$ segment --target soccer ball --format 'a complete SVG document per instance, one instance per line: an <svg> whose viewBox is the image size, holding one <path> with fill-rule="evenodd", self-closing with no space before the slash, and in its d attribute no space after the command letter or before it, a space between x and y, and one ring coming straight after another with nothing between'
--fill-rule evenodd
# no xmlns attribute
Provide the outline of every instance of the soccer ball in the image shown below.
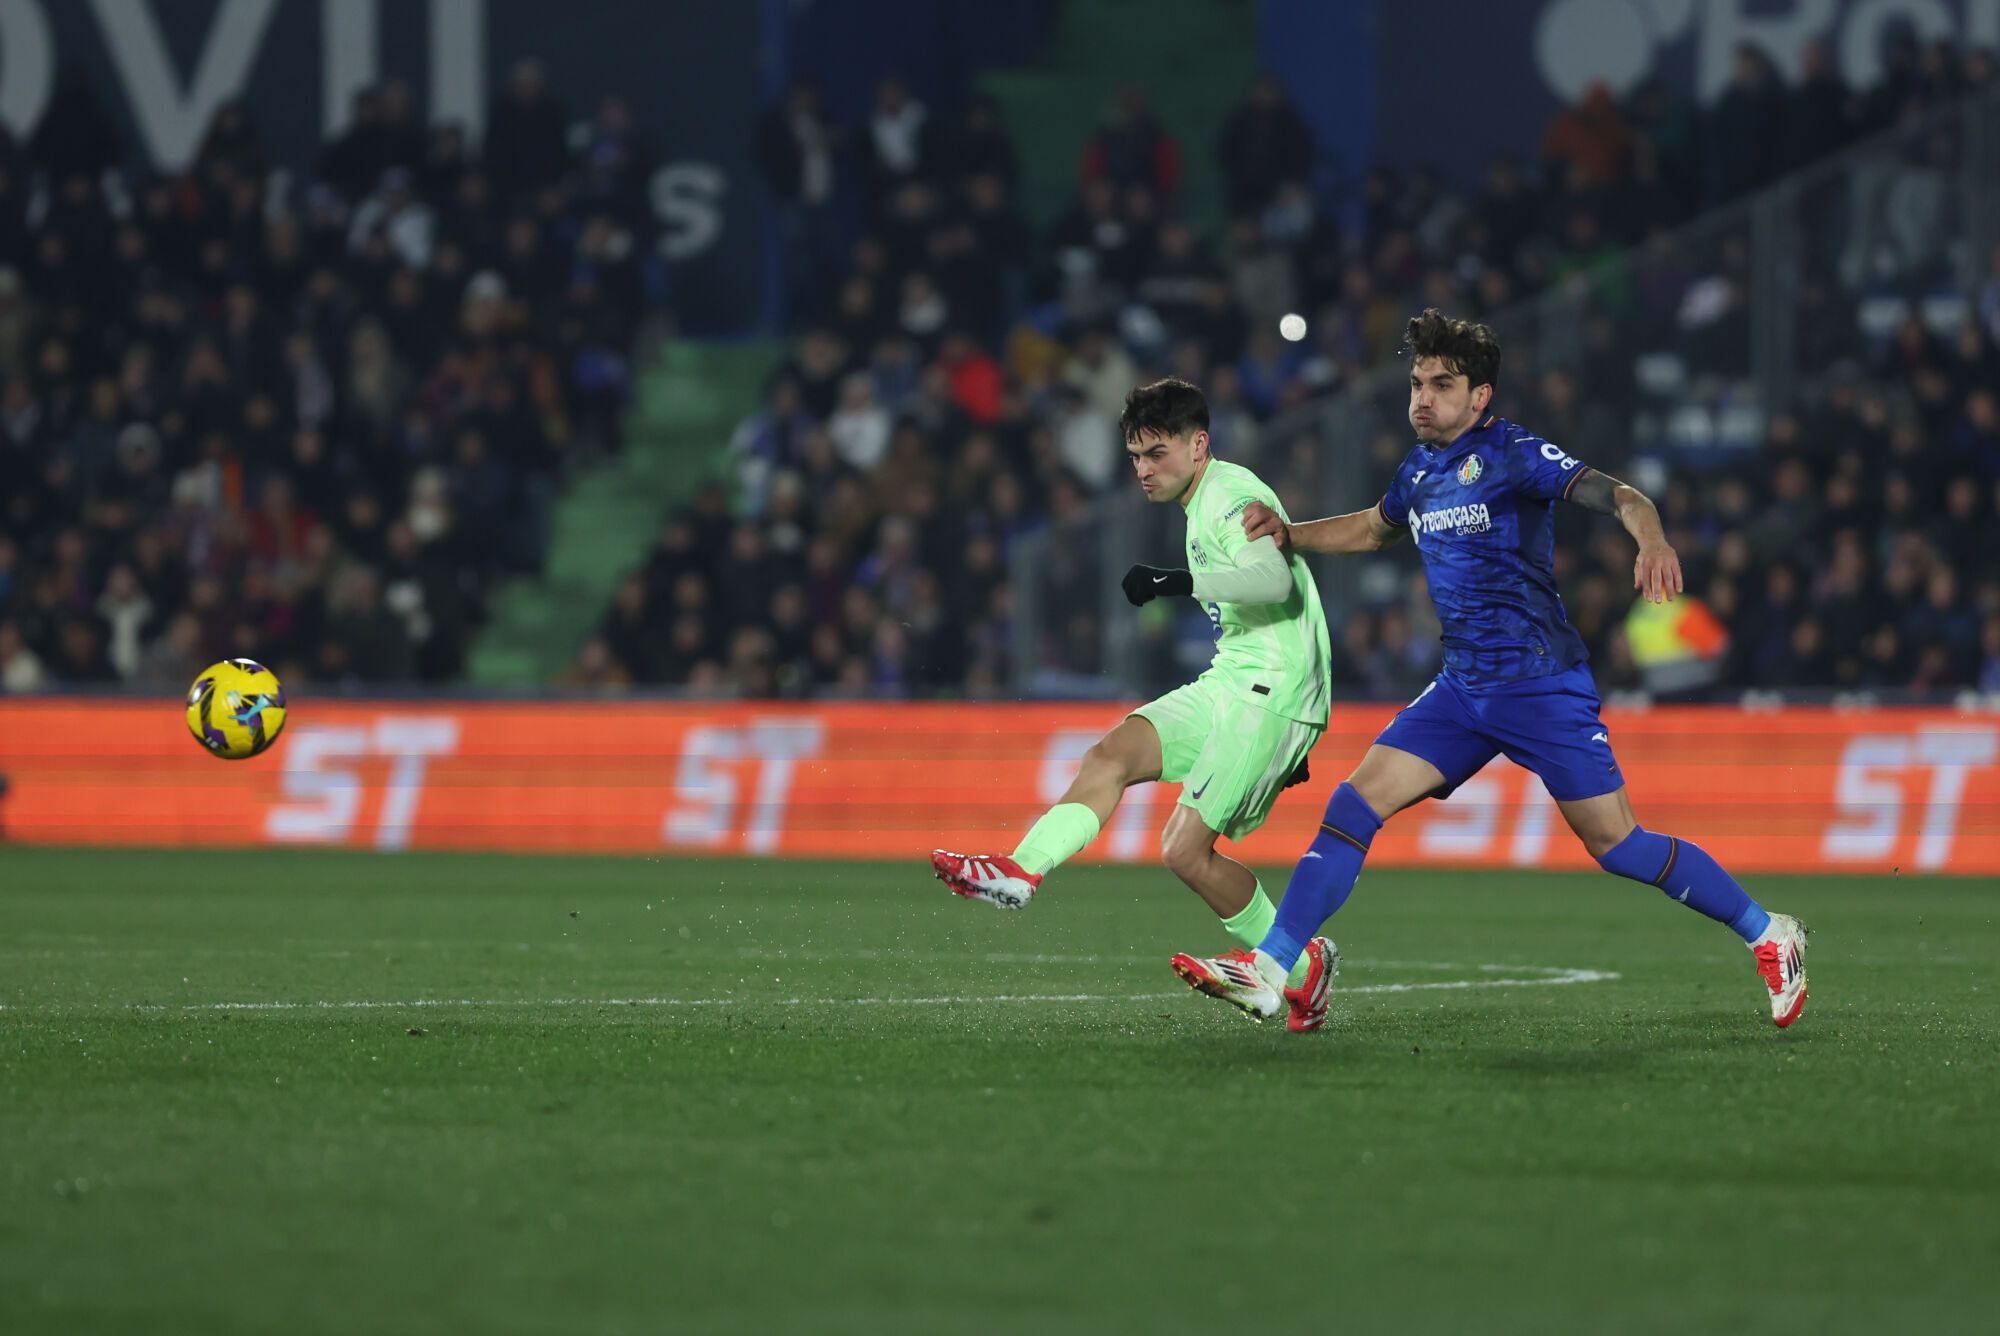
<svg viewBox="0 0 2000 1336"><path fill-rule="evenodd" d="M249 658L232 658L215 664L202 672L187 693L186 721L192 736L214 756L234 760L256 756L276 742L286 721L286 698L283 688L272 671Z"/></svg>

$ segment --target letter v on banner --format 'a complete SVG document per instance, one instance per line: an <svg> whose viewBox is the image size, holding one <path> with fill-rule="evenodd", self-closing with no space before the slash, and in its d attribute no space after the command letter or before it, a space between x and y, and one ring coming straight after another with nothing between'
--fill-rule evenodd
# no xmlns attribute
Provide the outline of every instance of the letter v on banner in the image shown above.
<svg viewBox="0 0 2000 1336"><path fill-rule="evenodd" d="M242 91L276 5L276 0L225 0L216 11L187 88L182 89L150 0L90 0L107 48L133 103L133 117L154 165L174 172L183 169L191 159L217 108Z"/></svg>

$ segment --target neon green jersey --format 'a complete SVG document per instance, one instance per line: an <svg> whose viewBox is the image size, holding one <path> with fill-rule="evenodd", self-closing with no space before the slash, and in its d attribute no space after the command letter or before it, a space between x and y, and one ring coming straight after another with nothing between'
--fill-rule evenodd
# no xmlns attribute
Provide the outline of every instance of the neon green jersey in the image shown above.
<svg viewBox="0 0 2000 1336"><path fill-rule="evenodd" d="M1254 604L1202 601L1217 635L1214 658L1201 677L1279 716L1323 727L1328 719L1330 646L1322 605L1313 577L1300 557L1289 556L1292 590L1282 603ZM1249 544L1242 527L1242 513L1252 501L1260 501L1288 520L1275 494L1251 471L1233 463L1211 458L1186 509L1186 551L1190 572L1226 569L1237 565Z"/></svg>

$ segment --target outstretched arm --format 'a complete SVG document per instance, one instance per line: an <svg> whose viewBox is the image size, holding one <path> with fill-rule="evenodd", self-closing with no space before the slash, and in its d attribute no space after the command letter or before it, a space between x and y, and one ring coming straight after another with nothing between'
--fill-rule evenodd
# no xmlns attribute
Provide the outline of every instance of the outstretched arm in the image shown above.
<svg viewBox="0 0 2000 1336"><path fill-rule="evenodd" d="M1294 589L1290 565L1272 538L1252 539L1237 556L1233 566L1191 571L1193 596L1202 601L1244 604L1273 604L1286 602Z"/></svg>
<svg viewBox="0 0 2000 1336"><path fill-rule="evenodd" d="M1678 555L1666 540L1656 505L1637 488L1593 469L1571 487L1567 499L1597 513L1615 516L1639 546L1634 571L1634 585L1650 603L1670 601L1685 589Z"/></svg>
<svg viewBox="0 0 2000 1336"><path fill-rule="evenodd" d="M1196 571L1133 565L1120 583L1131 604L1141 606L1163 596L1190 596L1206 602L1249 604L1285 603L1293 591L1291 567L1272 539L1252 539L1244 548L1233 565Z"/></svg>
<svg viewBox="0 0 2000 1336"><path fill-rule="evenodd" d="M1287 525L1273 510L1260 503L1253 503L1244 511L1243 522L1246 534L1251 540L1271 536L1285 553L1295 550L1334 553L1356 553L1380 550L1400 540L1407 529L1386 520L1379 506L1360 512Z"/></svg>

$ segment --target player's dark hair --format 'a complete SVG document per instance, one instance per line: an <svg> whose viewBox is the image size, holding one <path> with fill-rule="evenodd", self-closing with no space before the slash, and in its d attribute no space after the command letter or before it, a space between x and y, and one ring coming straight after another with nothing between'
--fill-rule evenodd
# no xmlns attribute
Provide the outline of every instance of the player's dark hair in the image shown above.
<svg viewBox="0 0 2000 1336"><path fill-rule="evenodd" d="M1119 424L1123 441L1130 443L1147 433L1177 438L1209 429L1210 417L1205 397L1199 389L1185 381L1171 377L1135 388L1128 394Z"/></svg>
<svg viewBox="0 0 2000 1336"><path fill-rule="evenodd" d="M1486 325L1447 317L1435 308L1428 308L1408 322L1403 349L1414 361L1437 357L1452 374L1466 374L1471 387L1496 384L1500 361L1500 349L1494 332Z"/></svg>

